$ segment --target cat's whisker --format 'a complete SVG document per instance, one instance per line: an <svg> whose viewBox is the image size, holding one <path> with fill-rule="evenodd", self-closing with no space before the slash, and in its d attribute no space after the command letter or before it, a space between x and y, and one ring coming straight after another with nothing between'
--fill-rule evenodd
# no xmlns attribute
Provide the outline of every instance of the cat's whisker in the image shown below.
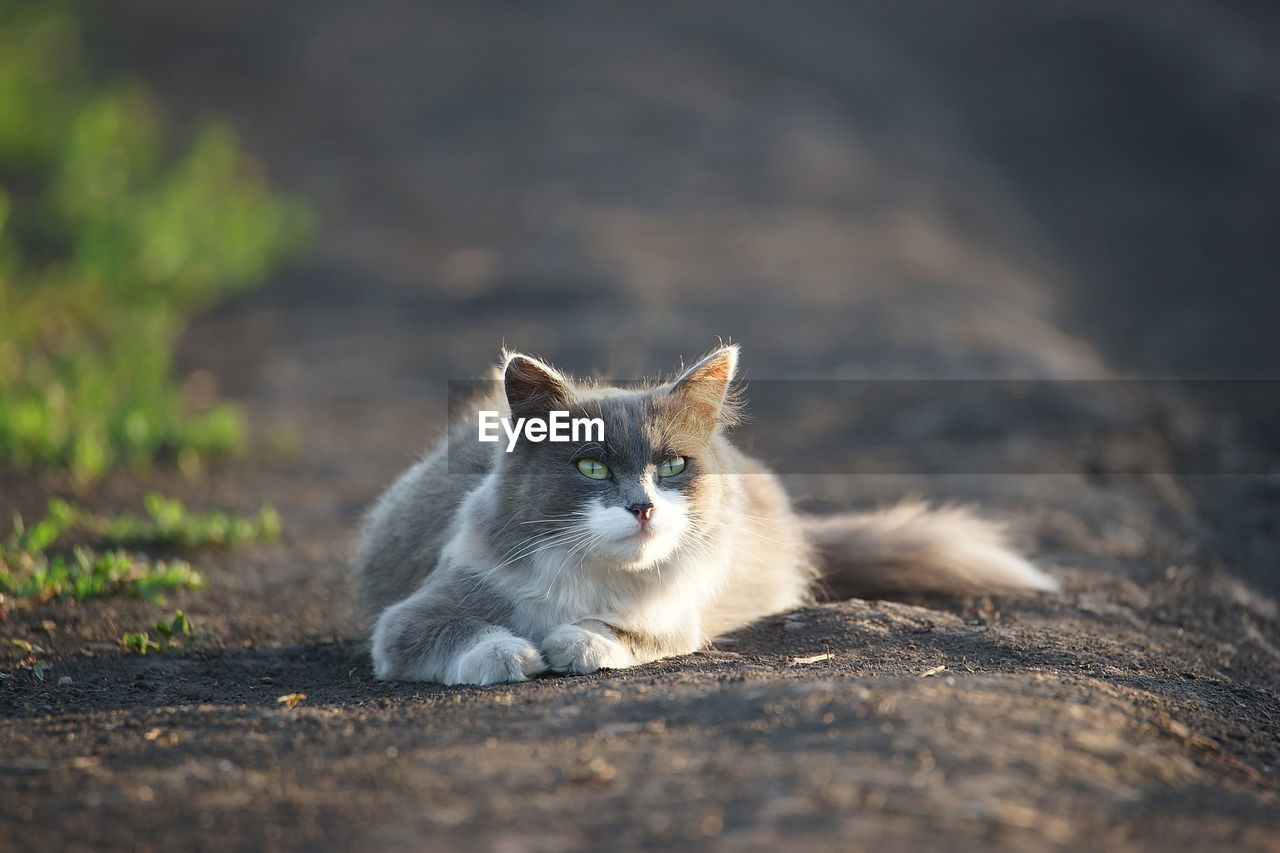
<svg viewBox="0 0 1280 853"><path fill-rule="evenodd" d="M719 518L713 522L723 528L739 533L755 536L765 541L788 547L795 547L799 541L787 541L768 536L749 526L737 524L727 519ZM702 519L701 514L690 513L691 519Z"/></svg>
<svg viewBox="0 0 1280 853"><path fill-rule="evenodd" d="M765 517L741 512L734 512L734 518L749 520L771 529L779 529L777 530L791 529L791 525L782 525L773 523Z"/></svg>
<svg viewBox="0 0 1280 853"><path fill-rule="evenodd" d="M567 523L581 519L586 517L587 513L578 510L571 513L551 516L545 516L537 519L521 522L522 525L539 524L546 523L550 524L555 523Z"/></svg>
<svg viewBox="0 0 1280 853"><path fill-rule="evenodd" d="M558 579L563 570L575 552L580 551L577 567L581 567L582 563L586 556L587 550L601 538L598 534L592 534L587 536L584 540L576 545L565 555L548 585L547 600L550 600L550 596L555 583Z"/></svg>
<svg viewBox="0 0 1280 853"><path fill-rule="evenodd" d="M504 525L498 531L496 535L495 533L495 538L503 533L511 524L515 519L519 517L519 512L515 512L517 513L512 513L510 517Z"/></svg>
<svg viewBox="0 0 1280 853"><path fill-rule="evenodd" d="M778 519L770 519L763 516L755 515L737 510L732 511L732 517L736 519L745 519L753 521L767 527L778 529L789 529L789 525L772 523ZM689 515L695 515L703 517L711 515L705 511L694 508L687 511ZM714 514L719 518L723 513L718 512Z"/></svg>
<svg viewBox="0 0 1280 853"><path fill-rule="evenodd" d="M581 536L590 536L589 532L580 531L567 533L561 532L552 535L548 534L541 539L535 537L531 540L525 540L524 544L531 542L537 543L518 555L501 562L477 576L472 588L467 592L459 602L459 606L465 603L475 591L485 584L492 575L509 565L524 559L530 559L541 553L554 547L568 545L575 542ZM551 541L542 541L547 538Z"/></svg>
<svg viewBox="0 0 1280 853"><path fill-rule="evenodd" d="M499 569L528 558L557 545L567 544L584 534L580 531L557 532L542 539L535 540L522 549L519 553L504 560L495 566L493 570Z"/></svg>
<svg viewBox="0 0 1280 853"><path fill-rule="evenodd" d="M731 524L726 524L725 527L734 532L754 536L762 540L785 547L794 547L799 545L799 540L789 541L783 540L768 536L750 528L736 526Z"/></svg>
<svg viewBox="0 0 1280 853"><path fill-rule="evenodd" d="M516 545L509 549L503 555L501 559L504 559L527 544L549 538L572 533L576 528L572 528L567 530L562 527L558 527L550 530L535 532L531 535L523 537L517 541Z"/></svg>
<svg viewBox="0 0 1280 853"><path fill-rule="evenodd" d="M585 558L588 550L603 540L603 536L597 533L592 533L586 537L572 549L569 552L568 556L571 557L575 551L581 551L580 564Z"/></svg>
<svg viewBox="0 0 1280 853"><path fill-rule="evenodd" d="M545 535L525 540L510 551L498 563L478 577L476 583L463 599L468 598L480 585L484 583L496 572L520 560L530 558L547 549L573 541L575 534L571 531ZM510 557L511 551L517 550L521 552Z"/></svg>

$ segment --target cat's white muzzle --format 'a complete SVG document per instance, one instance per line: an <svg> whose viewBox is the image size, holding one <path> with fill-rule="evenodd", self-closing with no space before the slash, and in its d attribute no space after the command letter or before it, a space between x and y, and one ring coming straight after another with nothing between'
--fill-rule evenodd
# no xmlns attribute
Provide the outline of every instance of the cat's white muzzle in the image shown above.
<svg viewBox="0 0 1280 853"><path fill-rule="evenodd" d="M654 508L650 517L643 522L625 508L615 506L607 507L594 500L588 509L586 522L596 539L595 552L617 561L623 569L635 571L646 570L672 554L676 549L688 523L684 497L656 490L652 496Z"/></svg>

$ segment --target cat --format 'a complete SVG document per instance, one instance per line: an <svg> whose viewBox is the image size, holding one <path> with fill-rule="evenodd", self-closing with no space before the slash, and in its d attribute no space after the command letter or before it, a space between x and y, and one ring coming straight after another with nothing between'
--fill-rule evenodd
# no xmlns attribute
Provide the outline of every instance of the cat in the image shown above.
<svg viewBox="0 0 1280 853"><path fill-rule="evenodd" d="M544 672L581 673L620 668L696 651L716 637L770 615L815 603L821 597L881 596L913 592L963 594L1005 590L1056 591L1057 583L1007 546L998 527L959 508L933 510L913 501L882 511L817 518L796 514L780 482L765 466L732 446L726 434L741 414L734 381L740 351L724 344L669 381L629 390L573 379L540 360L520 353L504 353L494 391L475 400L455 419L445 440L385 491L366 517L352 575L359 607L372 623L371 656L377 679L481 685L522 681ZM486 443L476 439L480 412L536 419L557 412L603 421L603 441Z"/></svg>

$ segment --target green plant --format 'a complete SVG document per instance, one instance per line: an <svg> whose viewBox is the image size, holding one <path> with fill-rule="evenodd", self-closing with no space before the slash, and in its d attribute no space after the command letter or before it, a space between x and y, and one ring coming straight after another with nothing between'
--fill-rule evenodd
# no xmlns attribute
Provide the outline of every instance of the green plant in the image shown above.
<svg viewBox="0 0 1280 853"><path fill-rule="evenodd" d="M135 83L94 83L78 50L81 26L69 2L0 0L0 460L22 467L42 466L68 470L78 483L90 482L121 461L143 469L158 457L172 458L184 472L197 472L209 456L237 451L244 442L244 421L236 408L207 399L188 400L172 375L172 348L189 318L234 291L255 286L308 235L308 212L298 203L277 198L266 189L261 164L241 153L230 129L207 124L176 157L151 97Z"/></svg>
<svg viewBox="0 0 1280 853"><path fill-rule="evenodd" d="M252 518L217 511L203 514L189 512L181 502L152 493L145 496L147 518L127 514L111 517L95 514L60 499L50 500L48 515L28 528L19 516L14 519L12 533L0 547L0 594L43 601L62 597L85 598L121 592L163 602L162 592L204 586L204 579L187 561L178 559L160 560L127 548L231 546L274 539L280 531L279 516L269 505ZM84 543L58 550L54 548L73 535L88 535L107 547L100 551Z"/></svg>
<svg viewBox="0 0 1280 853"><path fill-rule="evenodd" d="M163 592L187 588L204 588L204 577L184 560L158 561L118 549L101 553L77 545L69 557L60 554L50 557L29 552L6 552L0 559L0 589L17 599L44 601L66 597L81 599L120 593L136 596L163 603Z"/></svg>
<svg viewBox="0 0 1280 853"><path fill-rule="evenodd" d="M153 626L159 639L154 641L147 632L125 632L119 640L121 645L143 656L150 651L165 653L186 651L198 645L199 639L194 625L182 610L177 610L173 619L167 622L163 620L157 621Z"/></svg>
<svg viewBox="0 0 1280 853"><path fill-rule="evenodd" d="M188 637L196 632L193 623L188 619L183 611L177 610L172 622L158 621L154 626L157 632L168 641L173 642L177 638Z"/></svg>
<svg viewBox="0 0 1280 853"><path fill-rule="evenodd" d="M120 642L124 647L132 650L138 654L145 655L150 651L163 651L162 647L150 638L146 632L125 632L120 639Z"/></svg>
<svg viewBox="0 0 1280 853"><path fill-rule="evenodd" d="M216 510L206 513L191 513L180 501L155 493L148 493L143 500L147 518L124 514L111 518L68 509L82 528L96 533L107 543L121 545L193 548L213 545L231 547L258 541L272 541L279 535L281 524L278 513L269 505L261 508L256 516L248 517Z"/></svg>

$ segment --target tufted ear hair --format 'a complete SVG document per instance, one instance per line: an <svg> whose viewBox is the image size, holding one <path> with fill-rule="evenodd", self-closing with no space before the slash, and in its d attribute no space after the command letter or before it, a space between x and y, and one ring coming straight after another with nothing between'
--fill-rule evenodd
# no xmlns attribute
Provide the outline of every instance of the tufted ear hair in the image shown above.
<svg viewBox="0 0 1280 853"><path fill-rule="evenodd" d="M733 387L739 352L737 345L731 344L719 347L703 357L673 382L668 392L671 398L680 402L691 415L705 422L732 426L738 419L738 407L734 398Z"/></svg>
<svg viewBox="0 0 1280 853"><path fill-rule="evenodd" d="M552 367L539 359L516 352L505 352L503 356L502 373L505 394L512 413L544 414L553 410L564 410L574 397L572 383Z"/></svg>

